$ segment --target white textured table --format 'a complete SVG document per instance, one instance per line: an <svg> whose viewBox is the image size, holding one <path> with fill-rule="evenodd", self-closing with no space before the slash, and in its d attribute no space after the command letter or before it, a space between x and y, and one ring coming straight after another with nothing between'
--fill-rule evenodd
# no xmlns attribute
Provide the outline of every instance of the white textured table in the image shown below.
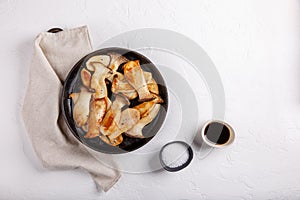
<svg viewBox="0 0 300 200"><path fill-rule="evenodd" d="M228 0L224 1L208 0L180 1L155 0L79 1L42 1L0 0L0 30L1 45L0 50L1 70L0 79L1 91L0 188L0 199L155 199L231 199L300 199L300 39L300 2L296 0L243 0ZM213 151L208 157L202 160L195 157L191 165L180 173L172 174L168 173L124 174L118 183L107 193L97 190L91 178L85 173L79 170L73 171L49 171L42 168L37 160L28 140L19 113L23 101L33 47L33 39L40 32L56 26L70 28L85 24L89 26L95 46L105 40L122 32L139 28L152 27L170 29L186 35L203 47L215 63L223 81L226 97L226 120L232 123L237 133L236 143L226 149Z"/></svg>

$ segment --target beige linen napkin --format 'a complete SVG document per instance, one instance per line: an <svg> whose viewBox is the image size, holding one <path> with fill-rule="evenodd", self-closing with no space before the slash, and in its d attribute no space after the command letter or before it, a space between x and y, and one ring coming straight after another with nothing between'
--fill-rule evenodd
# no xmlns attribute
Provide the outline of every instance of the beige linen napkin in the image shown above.
<svg viewBox="0 0 300 200"><path fill-rule="evenodd" d="M80 167L84 169L90 173L96 183L105 191L109 190L120 177L120 172L113 168L103 165L100 161L95 159L82 144L78 142L68 129L60 112L60 97L63 83L68 73L75 63L82 57L92 51L89 34L86 26L55 33L42 33L35 39L35 50L32 63L30 69L30 76L28 88L25 98L22 114L28 134L37 155L45 167L53 169L72 169ZM109 155L103 155L101 159L109 159Z"/></svg>

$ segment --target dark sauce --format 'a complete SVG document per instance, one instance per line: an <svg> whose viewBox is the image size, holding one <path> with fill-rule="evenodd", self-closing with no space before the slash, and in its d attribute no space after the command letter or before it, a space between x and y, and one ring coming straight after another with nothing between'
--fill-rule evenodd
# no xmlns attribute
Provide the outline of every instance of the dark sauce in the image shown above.
<svg viewBox="0 0 300 200"><path fill-rule="evenodd" d="M230 137L230 129L225 125L221 123L215 122L211 122L213 123L208 124L204 131L204 135L205 135L207 139L213 143L221 145L224 144L229 141Z"/></svg>

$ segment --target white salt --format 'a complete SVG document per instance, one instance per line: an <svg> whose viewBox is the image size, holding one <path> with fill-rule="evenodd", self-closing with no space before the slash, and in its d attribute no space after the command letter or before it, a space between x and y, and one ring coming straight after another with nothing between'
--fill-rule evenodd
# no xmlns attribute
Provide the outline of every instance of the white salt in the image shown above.
<svg viewBox="0 0 300 200"><path fill-rule="evenodd" d="M162 154L162 160L164 163L166 165L171 168L175 168L181 166L187 162L189 158L189 156L188 147L185 145L181 143L172 143L164 147L161 156Z"/></svg>

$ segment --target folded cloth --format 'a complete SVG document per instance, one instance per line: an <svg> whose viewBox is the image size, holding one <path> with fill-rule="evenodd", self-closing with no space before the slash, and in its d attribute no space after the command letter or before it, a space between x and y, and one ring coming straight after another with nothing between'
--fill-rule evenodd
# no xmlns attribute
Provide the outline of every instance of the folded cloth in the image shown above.
<svg viewBox="0 0 300 200"><path fill-rule="evenodd" d="M105 191L109 190L117 181L120 176L120 172L113 167L109 167L93 157L86 148L79 142L76 139L68 129L60 111L60 100L62 85L68 73L74 64L81 58L92 51L89 34L86 26L55 33L50 33L46 32L39 34L35 41L35 50L30 69L30 75L28 87L24 102L22 113L25 125L35 151L38 157L42 162L43 166L53 169L72 169L80 167L90 173L96 183ZM109 155L102 155L102 159L109 159Z"/></svg>

